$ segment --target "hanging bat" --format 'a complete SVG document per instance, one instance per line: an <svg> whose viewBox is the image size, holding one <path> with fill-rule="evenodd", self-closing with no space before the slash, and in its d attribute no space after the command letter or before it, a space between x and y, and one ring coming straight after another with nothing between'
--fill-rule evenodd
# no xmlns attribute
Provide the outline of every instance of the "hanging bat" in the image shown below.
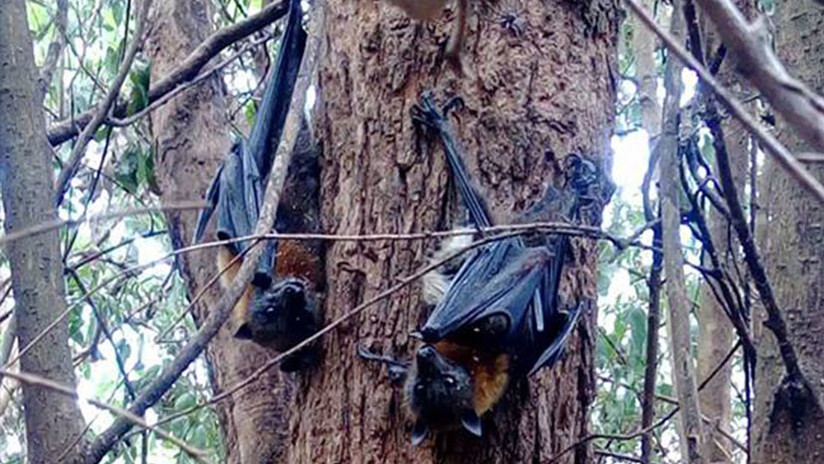
<svg viewBox="0 0 824 464"><path fill-rule="evenodd" d="M212 181L206 196L209 206L200 213L194 238L195 242L201 240L213 212L217 215L216 237L221 241L253 234L262 207L264 180L272 166L274 153L281 137L307 38L302 22L301 0L290 0L287 24L282 38L277 62L268 74L269 81L248 139L238 138ZM305 242L268 240L252 281L233 310L230 323L234 335L282 351L287 350L316 331L318 322L315 298L315 288L320 280L320 253L316 246ZM317 160L312 151L296 152L288 169L286 186L279 205L276 221L277 230L285 232L306 232L318 225ZM221 283L224 287L230 284L239 270L242 260L232 261L254 244L254 239L219 247L217 258L218 270L228 268L222 275ZM309 347L283 362L280 368L285 371L297 370L310 366L317 356L316 347Z"/></svg>
<svg viewBox="0 0 824 464"><path fill-rule="evenodd" d="M479 248L464 261L434 309L417 334L424 341L410 364L358 349L362 357L387 363L392 379L405 379L404 395L414 421L411 444L418 445L432 431L463 428L477 437L482 433L480 417L497 403L513 380L527 376L557 361L585 306L581 303L563 311L557 295L565 258L570 248L568 237L542 235L528 240L519 237L507 238ZM430 93L425 92L419 105L413 108L413 120L440 135L451 173L474 227L486 227L492 225L488 207L469 177L445 115L453 105L449 104L439 112ZM527 220L579 220L581 210L595 206L591 193L599 180L599 172L594 164L576 155L569 155L566 164L566 185L560 190L549 186L542 200L525 215Z"/></svg>

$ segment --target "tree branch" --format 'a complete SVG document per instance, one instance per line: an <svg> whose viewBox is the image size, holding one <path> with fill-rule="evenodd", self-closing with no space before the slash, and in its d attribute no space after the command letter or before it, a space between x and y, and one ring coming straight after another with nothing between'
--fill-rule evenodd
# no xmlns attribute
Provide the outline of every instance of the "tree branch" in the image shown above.
<svg viewBox="0 0 824 464"><path fill-rule="evenodd" d="M252 34L284 16L288 9L287 1L281 1L266 6L258 13L242 21L219 30L208 37L175 69L149 89L148 100L150 104L173 90L177 86L194 78L207 63L224 49L235 42ZM88 111L71 118L51 125L47 133L49 142L53 145L57 145L66 141L73 137L92 120L92 112ZM113 113L114 117L124 117L127 103L115 106Z"/></svg>
<svg viewBox="0 0 824 464"><path fill-rule="evenodd" d="M273 38L268 34L261 38L250 42L239 51L210 69L200 74L193 79L174 88L141 110L134 114L122 119L111 117L106 120L106 123L115 127L122 127L131 125L166 103L175 96L209 78L247 52L254 49L255 47Z"/></svg>
<svg viewBox="0 0 824 464"><path fill-rule="evenodd" d="M715 25L726 46L735 53L739 71L756 87L778 113L782 115L804 139L819 151L824 151L824 100L804 84L791 76L772 50L768 32L764 20L760 19L750 24L730 0L696 0Z"/></svg>
<svg viewBox="0 0 824 464"><path fill-rule="evenodd" d="M680 235L681 216L680 201L681 190L679 180L679 149L680 101L683 87L680 80L682 65L669 55L666 66L664 80L666 92L663 108L663 126L657 148L660 152L661 192L660 204L662 223L663 262L667 279L666 292L669 312L668 323L670 330L670 349L672 356L672 376L681 409L680 433L681 453L686 463L702 463L701 449L705 439L698 401L695 368L691 354L691 347L689 298L685 287L684 264ZM679 38L684 32L684 24L679 1L673 1L671 33Z"/></svg>
<svg viewBox="0 0 824 464"><path fill-rule="evenodd" d="M42 95L41 102L47 93L58 61L67 41L65 37L65 31L67 19L68 5L68 0L57 0L57 9L54 20L55 33L54 40L50 43L45 61L40 70L38 81L39 81L39 89Z"/></svg>
<svg viewBox="0 0 824 464"><path fill-rule="evenodd" d="M793 379L806 381L799 365L795 351L789 339L788 328L776 301L768 278L743 211L733 177L723 137L723 130L717 118L708 118L707 123L713 136L713 141L719 173L730 213L732 226L735 230L744 253L744 257L752 277L753 283L757 290L768 316L765 324L773 333L777 340L779 349L787 374Z"/></svg>
<svg viewBox="0 0 824 464"><path fill-rule="evenodd" d="M83 223L96 223L136 215L146 214L169 211L179 211L201 209L208 205L203 201L199 200L197 201L188 201L171 204L160 207L153 207L126 209L118 212L95 215L89 217L72 220L62 220L58 219L41 223L0 237L0 246L3 246L10 242L22 239L31 236L47 232L64 227L73 227Z"/></svg>

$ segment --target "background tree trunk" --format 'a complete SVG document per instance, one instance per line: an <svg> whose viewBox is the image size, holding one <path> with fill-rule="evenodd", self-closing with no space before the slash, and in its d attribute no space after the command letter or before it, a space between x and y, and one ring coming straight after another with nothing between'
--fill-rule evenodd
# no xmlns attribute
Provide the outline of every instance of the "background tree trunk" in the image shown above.
<svg viewBox="0 0 824 464"><path fill-rule="evenodd" d="M37 78L24 0L0 1L0 120L0 184L5 214L5 230L7 234L56 219L51 153L44 136L46 127L40 103L41 95L36 86ZM10 263L17 321L18 346L23 349L66 309L62 264L58 231L53 230L9 243L4 251ZM53 463L58 459L83 431L83 419L75 400L48 390L30 386L23 386L23 405L26 428L27 463ZM67 385L75 384L71 352L68 343L68 326L65 319L22 356L20 365L22 371L42 376Z"/></svg>
<svg viewBox="0 0 824 464"><path fill-rule="evenodd" d="M824 292L821 285L824 280L824 209L785 172L768 159L767 169L771 182L767 187L770 194L764 201L769 222L761 231L767 234L768 270L778 302L784 313L790 335L802 368L819 403L824 399L824 318ZM824 461L824 442L821 438L824 422L822 414L813 407L802 407L800 411L792 411L776 403L776 391L785 372L772 333L758 326L760 335L756 382L754 462L765 463L777 462L818 463ZM776 4L778 33L776 37L776 45L780 57L791 73L820 94L824 91L824 9L806 0L787 0ZM809 147L779 119L778 136L794 153L808 151ZM819 180L824 180L824 165L807 166ZM766 317L762 314L754 320L759 324Z"/></svg>
<svg viewBox="0 0 824 464"><path fill-rule="evenodd" d="M186 91L152 113L152 121L161 199L165 203L201 199L231 143L224 88L219 78L213 78L194 88ZM227 463L262 463L285 462L284 447L288 424L291 389L289 379L276 368L270 370L252 385L230 399L218 403L216 408L223 431ZM152 61L152 80L162 77L181 62L210 32L211 2L204 0L176 0L156 3L147 49ZM225 325L208 347L207 355L215 395L247 377L262 364L276 354L250 342L234 339ZM178 261L192 298L216 274L215 249L184 254ZM176 249L190 244L196 221L196 212L166 214L173 245ZM219 286L217 283L194 308L195 323L204 319L219 297ZM205 236L213 237L212 227Z"/></svg>
<svg viewBox="0 0 824 464"><path fill-rule="evenodd" d="M380 232L400 233L449 228L446 211L456 206L455 196L446 194L449 183L443 155L437 143L417 138L408 113L422 89L433 89L440 102L453 94L465 98L466 108L453 125L468 159L469 169L486 191L493 211L502 219L526 208L542 194L547 181L557 184L563 159L571 152L605 160L614 114L617 9L613 2L542 2L535 0L470 5L469 34L463 57L466 76L460 79L441 63L441 46L446 40L454 13L434 25L417 23L383 2L327 0L319 79L318 134L324 145L322 196L323 229L328 233L357 234ZM416 285L324 337L325 361L300 388L291 425L290 462L508 462L543 462L587 433L587 409L594 391L592 355L595 313L587 314L572 340L567 357L554 368L511 387L509 395L484 424L485 436L482 442L457 434L439 436L436 446L409 446L410 423L402 411L400 392L389 384L384 371L355 357L355 348L361 343L389 355L409 358L416 346L409 334L425 317ZM434 244L415 242L334 243L328 250L325 319L331 321L423 264ZM595 297L593 243L576 243L576 262L564 285L572 297ZM588 446L581 447L558 462L589 462ZM507 28L502 14L511 13L523 34Z"/></svg>
<svg viewBox="0 0 824 464"><path fill-rule="evenodd" d="M729 318L711 290L707 281L702 280L699 307L697 312L698 326L698 349L697 356L698 378L701 382L710 376L715 368L719 366L732 348L733 330ZM730 462L732 447L730 441L718 432L716 425L727 431L731 429L731 376L733 363L727 362L713 377L699 393L701 413L712 422L706 429L708 438L703 453L711 463ZM722 121L726 147L739 194L746 192L747 176L750 154L750 135L736 118L726 118ZM722 263L732 268L734 259L740 261L739 246L734 233L729 229L727 219L710 206L707 211L707 220L717 253ZM734 91L740 99L746 98L749 87L740 80L732 58L728 56L719 71L718 77L725 87ZM713 24L704 18L702 29L704 62L709 63L713 60L722 42ZM753 2L749 0L736 0L735 5L748 17L752 17ZM748 204L747 200L742 198L742 204Z"/></svg>

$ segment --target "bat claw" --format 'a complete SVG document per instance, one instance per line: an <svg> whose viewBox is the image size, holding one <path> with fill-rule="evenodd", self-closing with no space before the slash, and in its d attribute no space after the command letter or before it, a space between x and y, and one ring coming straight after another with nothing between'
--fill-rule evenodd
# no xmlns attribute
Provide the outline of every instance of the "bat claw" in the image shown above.
<svg viewBox="0 0 824 464"><path fill-rule="evenodd" d="M421 93L418 103L413 105L410 110L411 117L414 123L434 129L438 130L442 130L447 116L450 112L465 108L464 100L460 96L455 96L449 99L442 107L439 112L432 92L427 90Z"/></svg>
<svg viewBox="0 0 824 464"><path fill-rule="evenodd" d="M437 107L435 103L433 92L426 90L421 93L418 103L413 105L409 111L414 123L435 129L440 129L444 119L442 115L438 111Z"/></svg>
<svg viewBox="0 0 824 464"><path fill-rule="evenodd" d="M444 116L448 115L452 111L459 111L465 109L465 102L462 97L458 96L454 96L448 100L443 106L441 111Z"/></svg>
<svg viewBox="0 0 824 464"><path fill-rule="evenodd" d="M364 359L372 361L377 361L386 364L387 368L387 375L391 383L396 384L402 383L406 378L408 370L408 365L401 361L396 360L389 357L377 354L371 351L362 345L357 346L357 352L358 356Z"/></svg>

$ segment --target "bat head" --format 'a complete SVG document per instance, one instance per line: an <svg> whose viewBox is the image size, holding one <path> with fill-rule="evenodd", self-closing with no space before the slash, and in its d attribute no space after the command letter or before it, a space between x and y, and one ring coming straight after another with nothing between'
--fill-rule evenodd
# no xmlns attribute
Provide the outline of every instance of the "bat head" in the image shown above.
<svg viewBox="0 0 824 464"><path fill-rule="evenodd" d="M257 288L244 318L238 325L234 335L238 338L251 340L259 344L272 347L279 351L287 350L316 332L317 328L315 301L314 295L307 287L303 280L294 278L276 280L266 289ZM308 366L316 358L316 350L307 348L286 359L280 369L287 371L297 370Z"/></svg>
<svg viewBox="0 0 824 464"><path fill-rule="evenodd" d="M410 408L416 419L412 432L412 444L416 445L423 441L430 430L448 430L462 427L476 436L481 436L481 425L480 420L474 409L474 394L472 377L465 367L443 356L431 345L425 345L417 351L413 368L407 380L406 395Z"/></svg>

